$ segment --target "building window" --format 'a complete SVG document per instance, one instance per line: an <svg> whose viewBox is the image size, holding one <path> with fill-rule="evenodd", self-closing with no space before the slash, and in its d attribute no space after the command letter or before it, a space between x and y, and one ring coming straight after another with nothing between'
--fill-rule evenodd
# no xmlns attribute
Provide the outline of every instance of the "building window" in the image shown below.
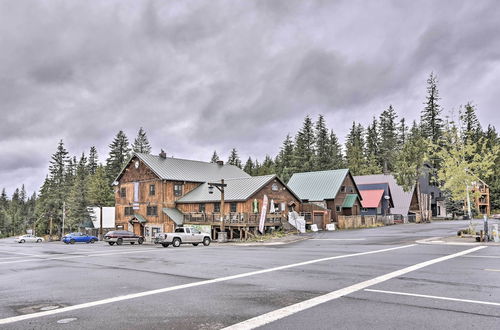
<svg viewBox="0 0 500 330"><path fill-rule="evenodd" d="M354 193L354 187L349 187L349 191L350 193Z"/></svg>
<svg viewBox="0 0 500 330"><path fill-rule="evenodd" d="M182 184L174 184L174 196L182 196Z"/></svg>
<svg viewBox="0 0 500 330"><path fill-rule="evenodd" d="M274 191L278 191L279 189L278 185L275 183L273 184L272 185L271 190Z"/></svg>
<svg viewBox="0 0 500 330"><path fill-rule="evenodd" d="M218 203L214 203L213 206L214 209L214 213L219 213L220 211L220 202Z"/></svg>
<svg viewBox="0 0 500 330"><path fill-rule="evenodd" d="M237 204L236 202L232 202L231 204L230 202L230 212L237 212Z"/></svg>
<svg viewBox="0 0 500 330"><path fill-rule="evenodd" d="M148 187L150 188L149 190L149 194L150 196L154 196L155 194L155 184L152 184Z"/></svg>
<svg viewBox="0 0 500 330"><path fill-rule="evenodd" d="M125 211L124 209L125 216L130 216L134 214L134 212L133 207L125 207Z"/></svg>
<svg viewBox="0 0 500 330"><path fill-rule="evenodd" d="M155 216L159 215L157 213L157 206L148 206L147 209L147 215L150 216Z"/></svg>
<svg viewBox="0 0 500 330"><path fill-rule="evenodd" d="M204 203L200 203L199 206L199 211L200 213L204 213L205 211L205 205Z"/></svg>
<svg viewBox="0 0 500 330"><path fill-rule="evenodd" d="M366 208L361 208L362 213L363 212L367 212L369 210Z"/></svg>
<svg viewBox="0 0 500 330"><path fill-rule="evenodd" d="M126 196L126 188L121 188L120 191L120 196L121 198L125 198Z"/></svg>
<svg viewBox="0 0 500 330"><path fill-rule="evenodd" d="M340 192L343 193L347 192L346 191L346 187L345 186L341 186Z"/></svg>
<svg viewBox="0 0 500 330"><path fill-rule="evenodd" d="M340 205L336 205L336 212L341 212L341 206Z"/></svg>

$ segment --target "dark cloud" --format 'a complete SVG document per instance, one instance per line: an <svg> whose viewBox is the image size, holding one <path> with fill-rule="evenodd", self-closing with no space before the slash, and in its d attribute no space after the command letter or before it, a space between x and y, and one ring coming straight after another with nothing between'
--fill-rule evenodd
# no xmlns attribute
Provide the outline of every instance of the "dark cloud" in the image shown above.
<svg viewBox="0 0 500 330"><path fill-rule="evenodd" d="M7 160L0 162L0 186L12 191L24 182L31 192L38 188L46 174L51 154L55 151L59 140L63 139L70 153L79 154L94 145L98 147L101 161L105 161L109 144L118 130L123 129L132 142L140 126L145 128L156 152L163 147L170 155L208 160L215 148L225 159L231 147L238 148L242 157L252 156L261 159L267 154L275 155L286 133L295 134L305 115L325 114L329 126L343 139L353 120L366 124L390 104L409 120L418 119L425 99L425 81L432 70L438 75L443 108L446 114L470 100L477 104L482 123L500 124L496 109L496 91L500 81L500 41L498 37L500 8L496 1L376 1L208 1L134 1L78 2L52 0L36 2L0 1L0 113L0 149Z"/></svg>

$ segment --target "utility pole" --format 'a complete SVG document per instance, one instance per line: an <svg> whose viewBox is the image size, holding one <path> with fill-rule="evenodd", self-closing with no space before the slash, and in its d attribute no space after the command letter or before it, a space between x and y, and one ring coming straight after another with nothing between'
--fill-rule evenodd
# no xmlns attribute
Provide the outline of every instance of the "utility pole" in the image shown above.
<svg viewBox="0 0 500 330"><path fill-rule="evenodd" d="M62 232L61 237L64 237L65 220L65 201L63 201L63 207L62 222Z"/></svg>
<svg viewBox="0 0 500 330"><path fill-rule="evenodd" d="M224 219L224 188L228 185L224 183L224 178L223 180L222 178L220 183L208 183L209 194L213 194L213 188L215 187L219 190L221 194L220 217L221 224L220 228L221 228L220 232L218 234L218 241L221 242L227 242L227 233L225 232Z"/></svg>

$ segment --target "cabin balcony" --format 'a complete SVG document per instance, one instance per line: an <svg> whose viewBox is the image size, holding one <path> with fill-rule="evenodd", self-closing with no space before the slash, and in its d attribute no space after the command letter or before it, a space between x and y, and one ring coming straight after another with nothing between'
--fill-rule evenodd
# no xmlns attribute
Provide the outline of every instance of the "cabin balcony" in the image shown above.
<svg viewBox="0 0 500 330"><path fill-rule="evenodd" d="M260 221L260 213L252 213L232 212L224 216L224 225L228 226L251 227L258 226ZM183 214L183 224L205 225L218 226L221 224L220 217L220 213L191 212ZM265 226L278 226L287 221L287 216L282 213L271 213L266 215Z"/></svg>

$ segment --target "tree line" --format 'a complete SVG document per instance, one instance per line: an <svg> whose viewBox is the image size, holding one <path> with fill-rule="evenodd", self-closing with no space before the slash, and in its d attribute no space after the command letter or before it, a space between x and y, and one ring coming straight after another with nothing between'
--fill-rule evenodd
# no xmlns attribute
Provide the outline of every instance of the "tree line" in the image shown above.
<svg viewBox="0 0 500 330"><path fill-rule="evenodd" d="M278 153L273 156L267 154L262 162L251 157L243 164L236 148L231 150L226 163L238 166L251 175L276 174L286 183L294 173L348 168L353 175L362 175L386 173L394 174L399 184L408 190L413 186L420 175L424 164L430 165L432 181L443 190L448 200L449 211L459 213L472 183L482 180L490 186L492 209L500 209L500 139L493 125L483 128L476 114L477 108L471 101L460 107L457 115L443 116L436 76L432 72L427 79L427 91L419 121L408 122L390 105L365 127L354 120L342 146L333 129L328 129L324 115L319 115L315 121L308 115L304 118L301 128L293 135L287 134ZM0 235L8 236L36 226L38 233L61 232L64 208L66 231L89 225L90 217L87 209L88 205L101 206L114 206L114 196L112 184L129 158L132 151L150 154L151 148L146 132L141 127L134 141L131 145L124 132L120 130L109 146L109 153L104 164L99 163L97 149L92 146L87 155L69 156L62 139L51 159L48 173L38 194L27 196L23 185L8 198L4 188L0 196ZM216 162L221 159L215 150L210 161Z"/></svg>

